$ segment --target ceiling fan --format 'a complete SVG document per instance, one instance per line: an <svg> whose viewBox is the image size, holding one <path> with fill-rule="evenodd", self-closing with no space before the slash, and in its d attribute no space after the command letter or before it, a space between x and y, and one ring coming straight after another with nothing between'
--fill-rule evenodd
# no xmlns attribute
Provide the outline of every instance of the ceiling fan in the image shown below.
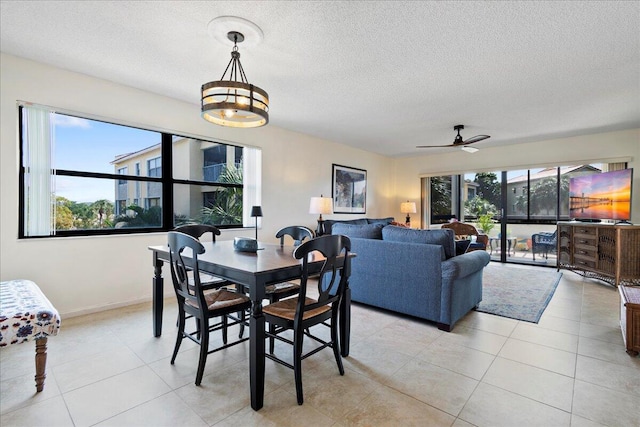
<svg viewBox="0 0 640 427"><path fill-rule="evenodd" d="M472 137L465 140L461 137L460 132L461 129L464 129L464 125L455 125L453 130L457 131L457 135L454 140L452 144L448 145L440 145L436 146L426 145L418 146L415 148L432 148L453 147L460 146L462 150L473 153L479 150L473 147L468 147L467 145L481 141L491 137L488 135L477 135Z"/></svg>

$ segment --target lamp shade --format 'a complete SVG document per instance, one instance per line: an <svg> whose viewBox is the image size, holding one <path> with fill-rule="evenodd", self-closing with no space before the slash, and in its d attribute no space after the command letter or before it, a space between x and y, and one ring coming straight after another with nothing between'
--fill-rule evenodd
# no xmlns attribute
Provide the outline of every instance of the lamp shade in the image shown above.
<svg viewBox="0 0 640 427"><path fill-rule="evenodd" d="M401 203L400 212L403 213L416 213L416 204L417 203L408 201L406 202Z"/></svg>
<svg viewBox="0 0 640 427"><path fill-rule="evenodd" d="M263 216L261 206L253 206L251 210L251 217L261 217Z"/></svg>
<svg viewBox="0 0 640 427"><path fill-rule="evenodd" d="M333 212L332 202L332 198L328 197L324 197L320 196L321 197L311 197L310 201L309 210L309 214L332 214Z"/></svg>

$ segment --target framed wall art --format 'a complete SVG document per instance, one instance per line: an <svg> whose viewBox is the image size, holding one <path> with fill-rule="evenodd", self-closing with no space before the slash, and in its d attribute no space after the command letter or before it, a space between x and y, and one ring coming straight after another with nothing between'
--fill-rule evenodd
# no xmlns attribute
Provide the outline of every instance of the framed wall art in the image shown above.
<svg viewBox="0 0 640 427"><path fill-rule="evenodd" d="M332 185L333 209L335 213L353 213L362 214L366 213L366 192L367 172L366 170L349 167L341 165L333 164Z"/></svg>

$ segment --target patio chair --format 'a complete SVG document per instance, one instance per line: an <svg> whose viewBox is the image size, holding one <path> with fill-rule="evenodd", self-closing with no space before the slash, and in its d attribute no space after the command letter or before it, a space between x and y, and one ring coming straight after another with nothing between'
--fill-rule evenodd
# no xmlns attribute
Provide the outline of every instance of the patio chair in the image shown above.
<svg viewBox="0 0 640 427"><path fill-rule="evenodd" d="M461 222L453 222L451 223L443 224L440 228L448 228L453 230L455 234L456 240L470 240L470 236L476 236L476 242L471 242L466 250L466 252L477 250L486 250L489 240L488 235L479 233L475 226Z"/></svg>
<svg viewBox="0 0 640 427"><path fill-rule="evenodd" d="M550 232L540 232L532 235L531 239L532 241L532 249L533 259L535 262L535 256L537 252L543 255L545 259L548 259L548 252L555 252L557 248L557 230L552 233Z"/></svg>

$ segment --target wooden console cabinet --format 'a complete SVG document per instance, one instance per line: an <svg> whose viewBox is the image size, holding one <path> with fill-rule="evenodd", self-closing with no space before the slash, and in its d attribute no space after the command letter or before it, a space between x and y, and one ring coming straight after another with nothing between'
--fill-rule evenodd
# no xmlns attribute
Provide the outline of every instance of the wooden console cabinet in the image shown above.
<svg viewBox="0 0 640 427"><path fill-rule="evenodd" d="M620 324L627 353L632 356L637 356L640 351L640 287L620 286L619 289L621 299L620 310Z"/></svg>
<svg viewBox="0 0 640 427"><path fill-rule="evenodd" d="M621 284L640 285L640 226L571 222L558 222L557 227L558 244L557 251L558 258L557 265L558 269L566 269L574 271L586 277L596 278L617 286Z"/></svg>

